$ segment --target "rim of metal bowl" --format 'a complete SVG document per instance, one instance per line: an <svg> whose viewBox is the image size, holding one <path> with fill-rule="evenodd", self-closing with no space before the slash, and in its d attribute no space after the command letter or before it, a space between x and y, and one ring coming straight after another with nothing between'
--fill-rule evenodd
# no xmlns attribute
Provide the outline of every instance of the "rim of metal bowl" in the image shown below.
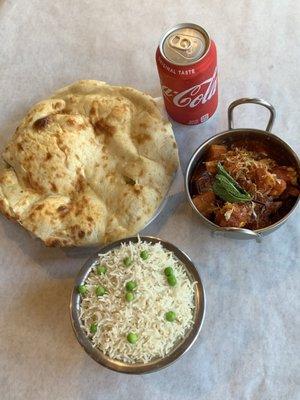
<svg viewBox="0 0 300 400"><path fill-rule="evenodd" d="M206 304L205 293L200 276L194 264L187 254L174 245L164 240L157 237L145 236L141 236L140 240L152 243L156 243L160 242L165 248L173 252L185 267L188 275L190 279L196 281L195 288L195 297L194 324L187 332L184 338L178 341L171 352L162 358L154 359L148 363L137 363L131 364L110 358L101 351L93 347L91 342L86 335L80 325L79 311L80 303L80 296L75 288L84 282L99 254L103 254L113 249L118 247L123 243L133 242L135 243L140 239L136 236L123 239L119 240L101 248L92 256L87 260L79 272L75 280L71 296L70 307L70 314L73 330L78 341L90 357L103 366L118 372L130 374L143 374L157 371L171 364L189 350L198 337L204 321Z"/></svg>
<svg viewBox="0 0 300 400"><path fill-rule="evenodd" d="M173 174L168 188L165 195L155 212L145 224L141 229L142 230L149 226L153 221L157 218L164 208L169 198L169 193L170 195L171 188L176 178L178 173L178 168Z"/></svg>

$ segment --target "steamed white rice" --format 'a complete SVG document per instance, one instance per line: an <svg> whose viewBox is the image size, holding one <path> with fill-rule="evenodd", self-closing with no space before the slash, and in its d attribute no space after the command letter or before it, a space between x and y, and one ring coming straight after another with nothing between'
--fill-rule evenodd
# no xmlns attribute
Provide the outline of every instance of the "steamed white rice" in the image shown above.
<svg viewBox="0 0 300 400"><path fill-rule="evenodd" d="M160 243L152 244L140 241L136 243L123 244L118 248L103 255L100 254L85 282L88 291L82 298L80 312L82 327L94 346L110 357L119 360L129 363L140 362L148 362L154 358L165 356L186 333L193 324L194 294L194 283L188 278L185 268L173 253L164 248ZM137 281L137 289L134 293L136 298L131 302L125 302L125 286L128 281ZM167 267L172 267L178 283L173 287L169 286L163 270ZM134 344L128 343L127 336L130 331L138 335L138 341ZM104 286L107 292L104 296L96 297L95 290L98 285ZM176 314L176 319L173 323L166 320L165 313L173 310ZM104 266L108 269L106 275L98 275L96 269L98 265ZM130 256L134 261L128 268L123 265L123 258ZM140 257L141 250L146 250L149 254L148 259L144 260ZM97 330L95 334L90 333L90 324L97 324Z"/></svg>

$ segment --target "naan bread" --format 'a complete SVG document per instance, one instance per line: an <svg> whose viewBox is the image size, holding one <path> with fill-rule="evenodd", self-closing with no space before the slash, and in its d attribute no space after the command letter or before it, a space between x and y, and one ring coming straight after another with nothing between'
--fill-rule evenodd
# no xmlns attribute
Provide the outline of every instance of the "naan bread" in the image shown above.
<svg viewBox="0 0 300 400"><path fill-rule="evenodd" d="M8 217L17 221L29 231L44 241L47 246L80 246L106 243L135 234L144 227L147 222L154 214L166 194L178 165L178 151L170 123L163 119L157 106L151 97L132 88L112 86L98 81L87 80L77 82L56 92L51 98L35 105L22 121L2 155L8 166L0 171L0 211Z"/></svg>

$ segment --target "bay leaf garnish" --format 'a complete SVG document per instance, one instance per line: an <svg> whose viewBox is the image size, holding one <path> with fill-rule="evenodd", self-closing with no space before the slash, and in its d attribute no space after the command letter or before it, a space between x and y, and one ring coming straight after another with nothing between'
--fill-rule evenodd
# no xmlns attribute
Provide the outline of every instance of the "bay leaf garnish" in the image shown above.
<svg viewBox="0 0 300 400"><path fill-rule="evenodd" d="M252 200L252 196L238 184L230 174L226 170L221 163L217 163L217 171L218 171L213 184L213 189L214 193L225 201L232 203L248 202Z"/></svg>

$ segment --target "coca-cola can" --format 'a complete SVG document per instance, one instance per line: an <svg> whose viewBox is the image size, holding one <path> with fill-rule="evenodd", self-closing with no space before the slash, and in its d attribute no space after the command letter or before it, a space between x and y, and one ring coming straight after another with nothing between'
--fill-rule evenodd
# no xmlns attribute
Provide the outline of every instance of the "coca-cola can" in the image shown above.
<svg viewBox="0 0 300 400"><path fill-rule="evenodd" d="M217 60L216 46L214 42L203 28L195 24L187 23L183 23L175 26L166 32L163 36L156 52L156 62L166 109L171 118L180 123L190 125L202 123L209 119L217 109L218 101Z"/></svg>

